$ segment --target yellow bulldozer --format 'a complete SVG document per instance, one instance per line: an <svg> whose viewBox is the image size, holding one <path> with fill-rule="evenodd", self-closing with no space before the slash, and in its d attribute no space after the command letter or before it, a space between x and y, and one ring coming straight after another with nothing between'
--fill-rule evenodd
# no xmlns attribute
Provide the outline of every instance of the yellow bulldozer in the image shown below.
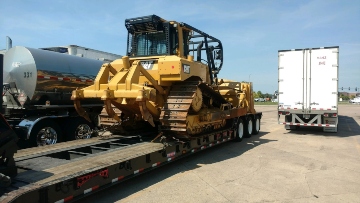
<svg viewBox="0 0 360 203"><path fill-rule="evenodd" d="M104 103L104 111L108 118L113 120L118 124L111 130L118 131L131 128L154 129L159 130L166 135L174 136L180 139L189 139L199 134L222 128L241 116L249 114L255 114L253 103L251 84L218 79L217 75L223 66L223 49L221 41L187 24L174 21L167 21L155 15L126 19L125 24L128 33L126 55L121 58L110 63L103 64L92 86L72 91L72 99L79 114L88 120L92 119L81 105L81 100L92 98L101 99ZM255 115L251 120L255 122Z"/></svg>

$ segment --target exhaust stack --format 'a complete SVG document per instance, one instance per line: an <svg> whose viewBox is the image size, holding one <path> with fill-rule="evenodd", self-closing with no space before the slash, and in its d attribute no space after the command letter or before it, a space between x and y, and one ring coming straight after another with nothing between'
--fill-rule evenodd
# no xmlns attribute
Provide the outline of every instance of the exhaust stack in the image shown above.
<svg viewBox="0 0 360 203"><path fill-rule="evenodd" d="M12 41L10 37L6 36L6 50L8 50L12 48Z"/></svg>

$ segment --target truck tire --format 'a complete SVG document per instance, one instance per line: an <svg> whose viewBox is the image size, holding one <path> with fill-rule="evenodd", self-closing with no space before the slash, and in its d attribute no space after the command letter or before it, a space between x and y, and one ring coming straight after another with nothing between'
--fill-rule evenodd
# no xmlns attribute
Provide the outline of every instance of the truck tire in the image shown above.
<svg viewBox="0 0 360 203"><path fill-rule="evenodd" d="M260 123L261 119L257 116L256 116L254 121L253 124L253 130L252 135L256 135L258 134L260 130L260 126L261 122Z"/></svg>
<svg viewBox="0 0 360 203"><path fill-rule="evenodd" d="M243 138L244 134L244 127L242 119L239 118L236 129L235 130L235 141L237 142L241 142Z"/></svg>
<svg viewBox="0 0 360 203"><path fill-rule="evenodd" d="M30 139L30 147L42 146L47 145L51 145L62 141L62 132L60 127L54 120L48 119L44 119L35 124L35 125L31 131L29 141Z"/></svg>
<svg viewBox="0 0 360 203"><path fill-rule="evenodd" d="M244 129L244 137L249 138L250 138L253 132L253 120L250 116L246 119Z"/></svg>
<svg viewBox="0 0 360 203"><path fill-rule="evenodd" d="M67 141L75 140L80 139L86 139L91 138L92 133L93 129L93 125L85 119L82 117L76 117L74 118L68 119L66 123L65 121L66 127L67 125L65 132Z"/></svg>

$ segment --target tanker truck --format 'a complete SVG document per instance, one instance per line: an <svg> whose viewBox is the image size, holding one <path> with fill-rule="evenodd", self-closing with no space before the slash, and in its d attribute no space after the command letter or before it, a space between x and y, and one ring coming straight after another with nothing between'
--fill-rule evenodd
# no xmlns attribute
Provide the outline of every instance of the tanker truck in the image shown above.
<svg viewBox="0 0 360 203"><path fill-rule="evenodd" d="M4 56L3 63L3 95L2 112L9 123L16 130L20 139L18 143L21 149L22 148L53 144L64 141L79 139L89 138L95 125L87 121L78 115L70 99L72 90L88 86L92 84L94 79L103 63L102 61L69 55L38 49L28 48L20 46L16 46L8 50ZM95 120L102 108L102 103L96 100L86 102L85 108Z"/></svg>

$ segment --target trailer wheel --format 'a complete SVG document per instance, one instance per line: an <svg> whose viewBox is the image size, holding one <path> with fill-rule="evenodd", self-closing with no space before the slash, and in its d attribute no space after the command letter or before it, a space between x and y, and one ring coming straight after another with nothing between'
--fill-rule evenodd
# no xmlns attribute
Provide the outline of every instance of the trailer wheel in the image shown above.
<svg viewBox="0 0 360 203"><path fill-rule="evenodd" d="M82 117L74 117L76 118L69 119L67 123L66 121L67 127L65 132L68 141L73 140L82 139L86 139L91 138L91 137L93 130L92 131L93 127L92 124Z"/></svg>
<svg viewBox="0 0 360 203"><path fill-rule="evenodd" d="M254 135L258 134L260 130L260 126L261 122L259 121L261 121L259 117L257 115L253 123L253 129L252 134Z"/></svg>
<svg viewBox="0 0 360 203"><path fill-rule="evenodd" d="M237 126L235 130L235 137L236 135L235 140L237 142L241 142L243 138L244 134L244 127L242 119L239 119L238 122Z"/></svg>
<svg viewBox="0 0 360 203"><path fill-rule="evenodd" d="M30 134L30 143L31 147L42 146L47 145L51 145L62 141L62 133L60 128L58 124L54 121L49 119L44 119L46 120L42 120L35 124Z"/></svg>
<svg viewBox="0 0 360 203"><path fill-rule="evenodd" d="M250 117L248 117L245 123L245 128L244 128L245 130L244 137L249 138L250 138L253 132L253 119Z"/></svg>

